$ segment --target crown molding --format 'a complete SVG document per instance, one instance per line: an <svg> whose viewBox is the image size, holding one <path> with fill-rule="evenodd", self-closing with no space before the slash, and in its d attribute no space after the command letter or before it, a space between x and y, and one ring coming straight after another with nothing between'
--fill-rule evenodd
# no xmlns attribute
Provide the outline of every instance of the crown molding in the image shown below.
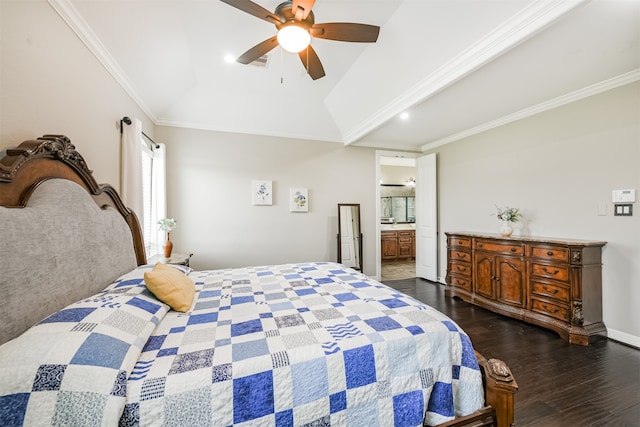
<svg viewBox="0 0 640 427"><path fill-rule="evenodd" d="M403 94L344 135L345 145L352 144L380 125L410 107L431 97L534 35L576 7L589 0L556 0L552 1L535 1L481 39L416 84Z"/></svg>
<svg viewBox="0 0 640 427"><path fill-rule="evenodd" d="M635 82L640 80L640 68L612 78L586 87L555 98L524 109L472 128L451 135L426 144L422 146L422 152L427 151L446 144L492 129L496 128L521 119L549 110L619 87Z"/></svg>
<svg viewBox="0 0 640 427"><path fill-rule="evenodd" d="M60 16L91 52L124 90L153 122L156 123L156 118L151 110L137 93L129 78L108 51L71 3L70 0L47 0L50 5Z"/></svg>

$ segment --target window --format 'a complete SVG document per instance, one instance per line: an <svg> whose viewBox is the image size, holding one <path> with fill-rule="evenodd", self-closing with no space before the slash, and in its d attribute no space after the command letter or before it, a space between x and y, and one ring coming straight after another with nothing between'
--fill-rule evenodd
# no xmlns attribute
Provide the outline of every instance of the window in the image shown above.
<svg viewBox="0 0 640 427"><path fill-rule="evenodd" d="M166 217L166 192L165 149L164 144L156 144L154 147L143 140L142 147L141 169L142 171L142 210L143 212L141 220L145 245L145 250L148 257L162 252L162 247L165 243L166 237L162 231L158 230L157 224L160 219Z"/></svg>

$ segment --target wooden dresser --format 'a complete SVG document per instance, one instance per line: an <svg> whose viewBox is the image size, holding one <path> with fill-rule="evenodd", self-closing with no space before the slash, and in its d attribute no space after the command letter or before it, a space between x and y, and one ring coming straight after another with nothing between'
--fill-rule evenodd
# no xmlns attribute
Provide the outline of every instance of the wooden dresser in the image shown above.
<svg viewBox="0 0 640 427"><path fill-rule="evenodd" d="M587 345L597 336L606 336L606 329L602 319L602 295L601 252L606 242L559 239L525 236L503 237L499 235L463 232L447 232L447 270L445 295L459 298L492 311L554 330L562 337L572 343Z"/></svg>

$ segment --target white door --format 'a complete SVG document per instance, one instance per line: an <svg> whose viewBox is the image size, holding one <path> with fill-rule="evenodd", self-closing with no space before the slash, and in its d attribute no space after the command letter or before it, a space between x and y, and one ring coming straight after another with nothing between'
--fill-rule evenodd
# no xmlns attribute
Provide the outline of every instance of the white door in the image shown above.
<svg viewBox="0 0 640 427"><path fill-rule="evenodd" d="M355 249L356 245L354 232L352 208L348 207L349 208L340 209L340 220L341 228L340 232L341 236L341 263L347 267L356 267L356 251Z"/></svg>
<svg viewBox="0 0 640 427"><path fill-rule="evenodd" d="M437 193L436 154L435 153L420 157L416 161L417 169L416 192L416 276L432 281L437 282Z"/></svg>

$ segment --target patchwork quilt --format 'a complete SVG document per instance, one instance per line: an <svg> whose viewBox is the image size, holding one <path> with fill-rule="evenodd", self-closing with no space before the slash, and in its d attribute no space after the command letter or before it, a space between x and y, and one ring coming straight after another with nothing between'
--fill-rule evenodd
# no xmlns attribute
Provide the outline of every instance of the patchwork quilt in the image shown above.
<svg viewBox="0 0 640 427"><path fill-rule="evenodd" d="M0 347L0 425L73 425L80 415L86 422L81 425L213 426L412 426L437 424L472 412L484 406L481 375L469 337L447 316L356 271L334 263L303 263L272 266L189 272L197 287L193 309L183 314L170 310L146 289L142 274L153 266L139 267L93 298L79 302L45 320L19 338ZM51 350L40 358L33 356L21 365L13 359L29 352L49 333ZM18 368L20 378L5 383Z"/></svg>

